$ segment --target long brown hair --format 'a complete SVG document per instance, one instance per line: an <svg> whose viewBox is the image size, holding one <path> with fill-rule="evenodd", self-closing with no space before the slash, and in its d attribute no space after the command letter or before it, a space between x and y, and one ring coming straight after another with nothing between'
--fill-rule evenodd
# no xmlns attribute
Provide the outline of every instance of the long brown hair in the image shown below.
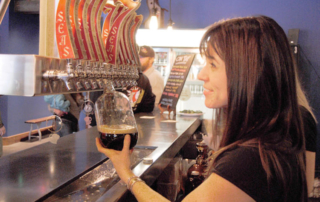
<svg viewBox="0 0 320 202"><path fill-rule="evenodd" d="M289 43L283 30L273 19L263 16L254 17L238 18L218 22L208 29L201 42L200 49L200 54L210 57L210 46L225 63L228 89L228 106L226 110L225 128L220 146L220 153L238 145L244 145L249 142L257 147L259 151L262 165L267 175L268 182L276 178L278 182L282 185L286 200L286 195L290 185L289 179L297 175L291 170L285 157L287 155L291 155L295 157L301 172L299 176L301 181L304 186L301 189L301 201L305 200L307 196L304 173L305 169L303 157L304 151L304 138L301 117L297 98L296 85L295 66Z"/></svg>

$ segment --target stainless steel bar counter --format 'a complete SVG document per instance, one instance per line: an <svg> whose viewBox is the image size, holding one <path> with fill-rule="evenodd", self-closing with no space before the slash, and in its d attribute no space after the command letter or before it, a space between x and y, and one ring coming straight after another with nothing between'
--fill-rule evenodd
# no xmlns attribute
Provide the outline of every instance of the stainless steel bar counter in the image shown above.
<svg viewBox="0 0 320 202"><path fill-rule="evenodd" d="M23 201L33 201L42 200L43 196L47 195L84 174L107 160L105 156L97 151L95 144L95 137L99 136L96 126L61 138L56 145L49 142L17 153L0 158L0 201L12 201L16 202ZM163 122L167 119L167 115L160 115L156 109L153 113L140 113L135 115L137 121L139 136L137 146L151 147L156 149L147 157L153 159L153 163L149 164L140 163L133 169L134 173L142 178L150 185L155 181L162 171L169 163L200 125L202 120L198 117L191 117L186 118L177 116L175 122ZM119 181L101 197L98 201L118 201L126 192L126 188ZM144 119L140 116L154 116L154 119Z"/></svg>

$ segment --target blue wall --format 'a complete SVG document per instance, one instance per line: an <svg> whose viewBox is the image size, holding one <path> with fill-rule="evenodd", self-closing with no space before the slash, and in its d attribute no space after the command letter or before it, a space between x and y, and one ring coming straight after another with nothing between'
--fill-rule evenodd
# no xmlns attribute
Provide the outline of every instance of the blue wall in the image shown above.
<svg viewBox="0 0 320 202"><path fill-rule="evenodd" d="M7 13L5 15L0 26L0 53L5 53L5 47L7 47L9 43L8 42L7 40L9 36L9 28L8 30L9 24L9 12L5 12ZM8 120L7 106L8 101L7 96L1 96L0 99L0 107L1 115L3 123L7 126ZM0 86L1 89L3 87L1 86Z"/></svg>
<svg viewBox="0 0 320 202"><path fill-rule="evenodd" d="M0 54L38 54L39 40L39 15L31 14L14 13L13 6L14 1L11 1L3 22L0 26ZM47 108L47 106L43 99L43 96L35 97L6 96L5 96L1 96L0 99L0 109L7 132L5 136L9 136L28 131L30 130L30 125L24 123L26 120L39 118L51 115Z"/></svg>
<svg viewBox="0 0 320 202"><path fill-rule="evenodd" d="M320 81L319 77L320 73L320 1L318 0L250 0L218 0L214 1L210 0L203 0L199 1L191 0L172 0L172 19L175 23L174 27L181 29L195 29L204 28L221 19L261 14L269 16L275 19L283 28L287 33L288 29L296 28L300 29L299 43L303 52L300 68L301 76L311 104L318 119L320 122ZM0 53L38 54L39 21L37 15L27 15L13 12L13 1L11 1L9 15L7 13L2 24L0 26ZM31 97L33 98L10 96L4 96L0 98L0 109L3 115L3 119L6 124L8 136L27 131L29 130L28 125L24 124L25 120L50 115L44 102L42 97ZM146 0L143 0L141 6L136 13L143 14L145 19L149 16L149 11L147 7ZM160 6L169 10L169 0L159 0ZM165 12L165 24L167 24L169 19L169 13ZM318 138L318 152L320 155L320 138ZM319 154L316 161L320 163ZM80 126L81 130L85 127ZM318 132L320 128L318 124Z"/></svg>

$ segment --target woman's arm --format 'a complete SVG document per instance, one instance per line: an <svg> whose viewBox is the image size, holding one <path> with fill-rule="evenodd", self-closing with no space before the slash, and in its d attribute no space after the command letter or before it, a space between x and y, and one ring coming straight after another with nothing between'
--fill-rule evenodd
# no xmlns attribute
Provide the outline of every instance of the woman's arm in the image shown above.
<svg viewBox="0 0 320 202"><path fill-rule="evenodd" d="M248 195L240 189L228 181L216 174L211 174L211 176L206 180L197 188L186 197L182 202L192 202L196 201L207 202L236 202L234 201L241 202L253 202L254 200ZM138 182L133 186L132 191L136 198L140 202L147 202L151 201L156 202L167 202L168 200L158 193L156 192L144 183Z"/></svg>
<svg viewBox="0 0 320 202"><path fill-rule="evenodd" d="M149 186L142 182L137 182L139 183L135 183L131 191L139 202L151 202L149 201L156 202L169 202L169 200L164 197L149 187Z"/></svg>
<svg viewBox="0 0 320 202"><path fill-rule="evenodd" d="M187 196L183 201L189 202L193 201L212 202L229 202L233 201L242 202L249 202L254 201L252 198L240 189L225 179L216 174L211 174L211 176L206 180L196 189ZM135 174L130 170L130 152L129 148L130 142L130 134L125 136L123 151L117 151L109 149L106 149L101 146L99 138L96 138L96 143L98 151L108 156L113 163L118 175L122 181L128 184L129 179ZM169 201L164 197L149 187L149 186L142 182L136 182L131 188L132 193L135 195L136 199L140 202L147 202L151 201L156 202L165 202Z"/></svg>
<svg viewBox="0 0 320 202"><path fill-rule="evenodd" d="M306 151L306 178L307 182L308 194L310 194L313 190L314 183L315 165L315 157L316 153L314 152Z"/></svg>
<svg viewBox="0 0 320 202"><path fill-rule="evenodd" d="M254 200L248 195L243 191L233 184L225 179L214 173L213 173L203 183L186 197L183 201L186 202L200 201L209 202L244 202L253 202Z"/></svg>
<svg viewBox="0 0 320 202"><path fill-rule="evenodd" d="M131 170L130 167L130 152L129 148L130 144L130 135L126 135L124 141L123 151L118 151L110 149L103 148L99 139L100 138L96 138L96 145L99 152L103 153L110 158L116 170L118 175L122 181L128 184L128 179L135 175L134 174ZM164 201L168 202L170 200L168 200L164 197L149 187L149 186L142 182L136 182L132 188L132 192L135 196L138 201L141 202L147 201L146 202L152 201L157 202Z"/></svg>

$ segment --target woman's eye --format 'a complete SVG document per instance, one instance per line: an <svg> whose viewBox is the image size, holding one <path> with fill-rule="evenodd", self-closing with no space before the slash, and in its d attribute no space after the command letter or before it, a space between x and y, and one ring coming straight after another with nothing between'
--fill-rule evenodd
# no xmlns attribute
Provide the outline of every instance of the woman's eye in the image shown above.
<svg viewBox="0 0 320 202"><path fill-rule="evenodd" d="M217 66L213 63L210 63L211 67L215 67Z"/></svg>

